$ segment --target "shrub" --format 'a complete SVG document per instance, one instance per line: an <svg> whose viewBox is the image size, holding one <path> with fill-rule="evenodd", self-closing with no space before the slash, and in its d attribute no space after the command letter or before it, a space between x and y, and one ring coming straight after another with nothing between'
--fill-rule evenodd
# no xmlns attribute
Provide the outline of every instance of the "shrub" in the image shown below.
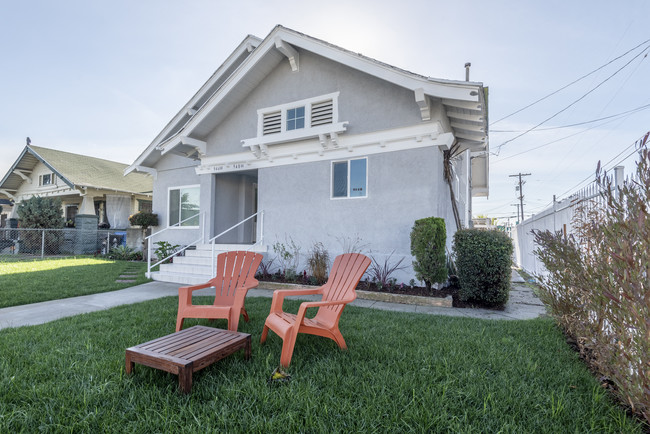
<svg viewBox="0 0 650 434"><path fill-rule="evenodd" d="M475 229L464 229L456 232L454 236L454 248L460 288L458 297L463 301L472 301L495 307L505 305L509 297L511 274L511 257L513 250L513 245L509 237L504 232Z"/></svg>
<svg viewBox="0 0 650 434"><path fill-rule="evenodd" d="M577 210L574 218L575 236L535 231L535 240L539 247L536 251L548 272L548 276L540 276L541 298L549 305L552 314L565 331L576 343L582 355L603 378L615 385L615 392L623 402L650 422L650 372L647 367L650 356L650 282L648 278L650 257L650 154L644 145L639 153L635 181L626 183L617 191L613 189L609 179L597 169L597 183L601 189L601 203L583 203Z"/></svg>
<svg viewBox="0 0 650 434"><path fill-rule="evenodd" d="M134 251L130 248L126 246L120 245L110 250L108 254L107 253L107 258L111 259L120 260L134 260L138 257Z"/></svg>
<svg viewBox="0 0 650 434"><path fill-rule="evenodd" d="M151 212L141 211L135 214L134 214L129 217L129 221L132 226L141 226L144 231L150 227L158 226L158 215Z"/></svg>
<svg viewBox="0 0 650 434"><path fill-rule="evenodd" d="M62 207L62 203L59 198L47 197L33 197L18 204L17 210L22 228L48 229L58 229L64 227L64 221ZM23 250L29 252L34 252L40 250L42 242L42 235L41 231L26 231L23 237ZM49 253L58 253L62 239L62 235L57 231L46 231L44 236L45 240L45 250Z"/></svg>
<svg viewBox="0 0 650 434"><path fill-rule="evenodd" d="M311 275L314 277L317 284L322 284L326 282L329 268L329 254L321 242L316 242L313 246L308 259L307 260Z"/></svg>
<svg viewBox="0 0 650 434"><path fill-rule="evenodd" d="M281 273L294 277L296 276L300 253L300 248L290 236L285 240L288 244L286 245L280 242L274 243L272 247L276 255L275 260L277 258Z"/></svg>
<svg viewBox="0 0 650 434"><path fill-rule="evenodd" d="M171 243L164 241L160 241L155 243L158 247L156 248L155 253L157 260L161 260L173 254L180 245L172 245ZM172 258L168 258L164 263L168 263L172 262Z"/></svg>
<svg viewBox="0 0 650 434"><path fill-rule="evenodd" d="M435 217L427 218L416 220L411 232L411 253L416 259L413 263L413 268L416 273L417 278L424 281L428 290L431 290L432 283L442 283L446 281L447 277L447 271L445 250L446 240L446 229L444 219Z"/></svg>

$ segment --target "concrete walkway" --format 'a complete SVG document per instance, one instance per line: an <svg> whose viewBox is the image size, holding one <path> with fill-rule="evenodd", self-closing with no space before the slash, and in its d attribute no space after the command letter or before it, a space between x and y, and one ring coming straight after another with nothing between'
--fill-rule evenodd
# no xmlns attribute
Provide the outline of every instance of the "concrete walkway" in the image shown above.
<svg viewBox="0 0 650 434"><path fill-rule="evenodd" d="M0 329L41 324L65 317L112 308L119 305L136 303L168 296L178 296L178 284L155 281L115 291L69 298L0 309ZM464 309L440 307L422 306L357 299L351 305L389 311L410 312L463 317L509 320L537 318L546 314L545 307L514 269L512 275L512 287L509 300L504 311L481 309ZM272 297L273 290L263 289L263 281L258 288L249 290L248 297ZM196 295L210 295L209 288L195 292ZM295 298L314 299L314 297L305 296Z"/></svg>

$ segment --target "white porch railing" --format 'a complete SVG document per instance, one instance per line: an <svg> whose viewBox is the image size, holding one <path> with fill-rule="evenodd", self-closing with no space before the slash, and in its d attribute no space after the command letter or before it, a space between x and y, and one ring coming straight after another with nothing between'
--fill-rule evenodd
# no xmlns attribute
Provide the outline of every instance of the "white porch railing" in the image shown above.
<svg viewBox="0 0 650 434"><path fill-rule="evenodd" d="M166 228L151 234L144 239L147 240L147 270L146 277L151 279L151 269L156 266L186 250L190 247L195 245L205 239L205 212L195 214L187 218L182 220L177 223ZM199 225L201 228L201 238L198 239L187 245L181 249L176 251L170 255L160 260L153 265L151 264L153 237L175 227L179 227L184 222L192 219L199 216Z"/></svg>
<svg viewBox="0 0 650 434"><path fill-rule="evenodd" d="M215 236L208 241L211 245L211 265L212 275L213 279L216 275L215 259L215 240L225 234L238 227L248 221L259 215L260 217L260 238L254 243L249 246L243 250L247 251L251 249L255 246L263 243L264 225L264 210L255 213L248 217Z"/></svg>
<svg viewBox="0 0 650 434"><path fill-rule="evenodd" d="M205 239L205 228L206 224L204 212L189 217L173 225L152 234L144 239L148 241L147 270L146 277L151 279L151 269L156 266L161 264L167 260L183 252L192 246L195 246ZM153 237L166 231L172 228L180 226L180 224L197 216L198 215L200 220L201 234L200 238L164 258L160 259L152 265L151 260L153 251L152 246ZM220 237L250 220L259 215L260 219L260 239L243 250L250 250L255 246L263 243L264 225L264 211L259 211L241 221L208 240L208 243L211 244L211 261L212 277L216 277L215 258L215 240Z"/></svg>

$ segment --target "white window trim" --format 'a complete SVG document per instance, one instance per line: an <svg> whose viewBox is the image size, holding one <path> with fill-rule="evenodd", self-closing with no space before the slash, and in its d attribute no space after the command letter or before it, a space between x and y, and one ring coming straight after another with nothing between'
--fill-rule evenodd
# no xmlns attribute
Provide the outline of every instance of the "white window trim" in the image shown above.
<svg viewBox="0 0 650 434"><path fill-rule="evenodd" d="M177 229L179 230L196 229L200 228L200 224L195 226L182 226L178 225L172 226L170 223L170 194L171 190L199 187L199 195L200 193L200 184L193 184L189 185L176 186L168 187L167 200L167 204L166 208L167 212L167 228L175 230ZM200 217L199 220L200 223ZM180 215L179 218L180 220Z"/></svg>
<svg viewBox="0 0 650 434"><path fill-rule="evenodd" d="M288 132L303 131L305 132L304 136L312 135L309 131L311 128L311 108L312 104L332 99L332 124L338 123L338 97L341 92L336 92L282 104L257 110L258 121L257 138L272 136L279 136ZM289 109L295 108L305 106L305 127L297 130L286 131L287 111ZM263 133L263 118L266 113L281 111L281 132L264 136Z"/></svg>
<svg viewBox="0 0 650 434"><path fill-rule="evenodd" d="M57 187L57 180L58 178L55 172L47 172L43 173L38 176L38 188L41 189L52 189ZM43 177L49 175L50 175L50 183L48 184L43 184Z"/></svg>
<svg viewBox="0 0 650 434"><path fill-rule="evenodd" d="M352 158L346 159L332 160L330 164L330 200L343 200L368 199L368 181L369 175L368 156L364 157ZM366 160L366 181L365 179L366 194L363 196L350 196L350 174L351 166L350 162L354 160ZM347 171L348 189L346 197L333 197L333 183L334 169L333 171L334 164L339 162L347 162L348 164Z"/></svg>

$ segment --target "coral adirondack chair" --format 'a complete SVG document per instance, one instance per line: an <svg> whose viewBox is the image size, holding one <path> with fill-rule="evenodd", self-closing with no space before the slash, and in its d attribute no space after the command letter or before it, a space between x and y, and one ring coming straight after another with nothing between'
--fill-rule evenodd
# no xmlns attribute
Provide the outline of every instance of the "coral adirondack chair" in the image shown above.
<svg viewBox="0 0 650 434"><path fill-rule="evenodd" d="M346 304L356 299L355 287L372 261L362 254L348 253L336 257L326 284L316 289L294 290L274 290L270 314L266 320L260 342L265 342L270 328L283 339L283 345L281 357L281 366L288 367L290 363L298 333L305 333L329 338L334 340L341 349L348 349L338 326L340 317ZM308 294L322 294L322 300L315 302L303 302L300 306L297 315L290 314L281 310L285 296ZM319 308L314 318L310 319L305 317L308 308Z"/></svg>
<svg viewBox="0 0 650 434"><path fill-rule="evenodd" d="M263 258L261 254L245 251L230 251L217 255L216 276L204 284L179 288L179 302L176 326L176 332L181 330L185 318L200 318L215 319L220 318L228 320L228 330L237 331L240 314L243 315L245 321L250 320L243 304L248 290L257 286L259 282L254 276ZM215 287L215 299L213 305L192 305L192 291L209 287Z"/></svg>

